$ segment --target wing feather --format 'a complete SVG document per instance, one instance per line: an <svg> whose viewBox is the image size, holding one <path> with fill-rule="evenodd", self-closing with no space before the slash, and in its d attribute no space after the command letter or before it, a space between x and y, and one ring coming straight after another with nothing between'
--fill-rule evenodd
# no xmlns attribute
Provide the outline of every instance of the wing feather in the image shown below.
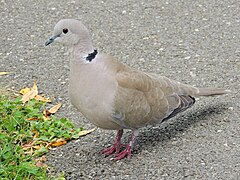
<svg viewBox="0 0 240 180"><path fill-rule="evenodd" d="M151 74L147 74L139 71L126 68L117 72L116 78L118 85L117 91L115 96L114 105L114 110L112 116L114 122L126 128L132 129L141 127L147 124L153 124L158 123L170 118L192 106L195 102L193 98L187 94L188 89L180 83L171 80L165 77Z"/></svg>

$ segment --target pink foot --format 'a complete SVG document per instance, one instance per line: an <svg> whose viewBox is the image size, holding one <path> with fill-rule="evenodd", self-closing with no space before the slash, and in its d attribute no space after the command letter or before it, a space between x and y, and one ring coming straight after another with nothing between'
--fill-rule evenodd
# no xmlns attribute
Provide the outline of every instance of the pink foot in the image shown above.
<svg viewBox="0 0 240 180"><path fill-rule="evenodd" d="M113 154L114 152L118 153L120 150L120 144L114 144L114 145L101 151L101 153L105 155L106 156Z"/></svg>
<svg viewBox="0 0 240 180"><path fill-rule="evenodd" d="M114 142L113 146L110 147L101 151L101 153L105 155L106 156L113 154L114 152L119 153L121 146L122 148L121 142L121 138L123 134L123 130L118 130L117 135Z"/></svg>
<svg viewBox="0 0 240 180"><path fill-rule="evenodd" d="M131 153L132 149L132 147L128 144L126 148L126 149L115 155L116 159L115 157L115 160L120 160L124 158L125 157L127 157L128 160L130 160Z"/></svg>
<svg viewBox="0 0 240 180"><path fill-rule="evenodd" d="M129 139L129 143L127 144L126 149L115 155L116 156L115 160L120 160L126 157L127 157L128 160L130 160L132 148L136 140L136 135L137 137L138 131L136 130L134 131L133 132L131 136L130 136L131 138Z"/></svg>
<svg viewBox="0 0 240 180"><path fill-rule="evenodd" d="M107 156L113 154L114 152L118 153L114 156L116 157L115 160L120 160L126 157L127 157L128 160L130 160L132 148L136 140L136 137L138 133L138 130L134 130L131 136L130 135L129 143L127 144L121 144L121 138L123 134L123 130L118 130L118 132L114 142L112 146L106 149L101 151L101 153ZM122 147L126 147L125 150L124 150L120 152L120 148Z"/></svg>

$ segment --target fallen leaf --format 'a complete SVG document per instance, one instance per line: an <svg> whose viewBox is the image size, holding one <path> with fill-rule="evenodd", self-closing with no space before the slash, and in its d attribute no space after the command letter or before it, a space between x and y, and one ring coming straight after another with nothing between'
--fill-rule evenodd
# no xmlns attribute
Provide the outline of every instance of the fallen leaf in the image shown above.
<svg viewBox="0 0 240 180"><path fill-rule="evenodd" d="M47 164L45 164L46 160L47 160L45 156L41 156L43 157L36 158L35 161L35 165L39 167L47 167Z"/></svg>
<svg viewBox="0 0 240 180"><path fill-rule="evenodd" d="M41 162L37 162L36 161L35 166L40 167L48 167L47 164Z"/></svg>
<svg viewBox="0 0 240 180"><path fill-rule="evenodd" d="M12 73L10 72L0 72L0 75L6 75Z"/></svg>
<svg viewBox="0 0 240 180"><path fill-rule="evenodd" d="M79 136L84 136L88 134L89 134L95 130L97 129L95 128L88 130L83 130L78 133Z"/></svg>
<svg viewBox="0 0 240 180"><path fill-rule="evenodd" d="M47 117L43 116L43 119L44 121L49 120L52 118L48 116Z"/></svg>
<svg viewBox="0 0 240 180"><path fill-rule="evenodd" d="M26 151L25 149L24 154L28 155L32 155L33 154L33 150L34 149L30 148Z"/></svg>
<svg viewBox="0 0 240 180"><path fill-rule="evenodd" d="M67 143L68 142L64 139L58 139L57 141L53 142L50 143L51 146L56 146L54 147L61 146Z"/></svg>
<svg viewBox="0 0 240 180"><path fill-rule="evenodd" d="M39 133L36 129L36 131L34 131L35 135L32 137L35 139L39 137Z"/></svg>
<svg viewBox="0 0 240 180"><path fill-rule="evenodd" d="M32 121L38 120L38 117L34 117L30 118L25 119L27 120Z"/></svg>
<svg viewBox="0 0 240 180"><path fill-rule="evenodd" d="M57 112L62 105L63 104L59 103L57 104L48 110L49 113L54 114Z"/></svg>
<svg viewBox="0 0 240 180"><path fill-rule="evenodd" d="M32 89L28 88L24 88L22 89L21 89L19 93L23 95L27 93Z"/></svg>
<svg viewBox="0 0 240 180"><path fill-rule="evenodd" d="M50 102L52 101L48 98L45 98L39 95L37 95L33 98L39 101L46 102Z"/></svg>
<svg viewBox="0 0 240 180"><path fill-rule="evenodd" d="M43 147L39 145L36 145L31 147L37 150L38 150Z"/></svg>
<svg viewBox="0 0 240 180"><path fill-rule="evenodd" d="M38 162L46 162L47 161L46 156L41 156L43 157L36 158L35 161Z"/></svg>
<svg viewBox="0 0 240 180"><path fill-rule="evenodd" d="M50 110L48 110L47 109L43 111L43 113L44 117L49 119L49 116L52 114L48 111ZM45 120L45 119L44 118L44 120Z"/></svg>
<svg viewBox="0 0 240 180"><path fill-rule="evenodd" d="M23 95L22 100L23 103L25 103L31 99L33 99L38 93L37 84L36 86L36 81L35 79L33 87L30 89L30 91Z"/></svg>
<svg viewBox="0 0 240 180"><path fill-rule="evenodd" d="M31 155L35 152L34 151L32 147L32 144L27 144L23 146L22 147L23 151L24 149L24 154L28 154Z"/></svg>
<svg viewBox="0 0 240 180"><path fill-rule="evenodd" d="M36 141L32 141L34 140L30 141L30 142L25 144L21 146L23 150L27 150L27 149L31 148Z"/></svg>

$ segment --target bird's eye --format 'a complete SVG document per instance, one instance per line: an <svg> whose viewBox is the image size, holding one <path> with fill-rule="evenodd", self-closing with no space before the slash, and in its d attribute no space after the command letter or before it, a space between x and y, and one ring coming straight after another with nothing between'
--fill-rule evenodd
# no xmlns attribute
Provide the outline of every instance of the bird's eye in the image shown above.
<svg viewBox="0 0 240 180"><path fill-rule="evenodd" d="M68 29L66 28L64 28L63 31L64 34L68 33Z"/></svg>

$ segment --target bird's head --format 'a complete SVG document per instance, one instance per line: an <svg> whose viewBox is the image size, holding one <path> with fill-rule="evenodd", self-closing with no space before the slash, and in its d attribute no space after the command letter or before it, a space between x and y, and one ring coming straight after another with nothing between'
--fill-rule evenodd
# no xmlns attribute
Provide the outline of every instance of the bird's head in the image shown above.
<svg viewBox="0 0 240 180"><path fill-rule="evenodd" d="M62 19L56 24L53 31L53 35L46 41L45 45L47 46L52 43L56 41L68 46L72 46L79 43L80 42L84 43L85 42L91 41L91 37L90 37L88 29L79 21L74 19Z"/></svg>

